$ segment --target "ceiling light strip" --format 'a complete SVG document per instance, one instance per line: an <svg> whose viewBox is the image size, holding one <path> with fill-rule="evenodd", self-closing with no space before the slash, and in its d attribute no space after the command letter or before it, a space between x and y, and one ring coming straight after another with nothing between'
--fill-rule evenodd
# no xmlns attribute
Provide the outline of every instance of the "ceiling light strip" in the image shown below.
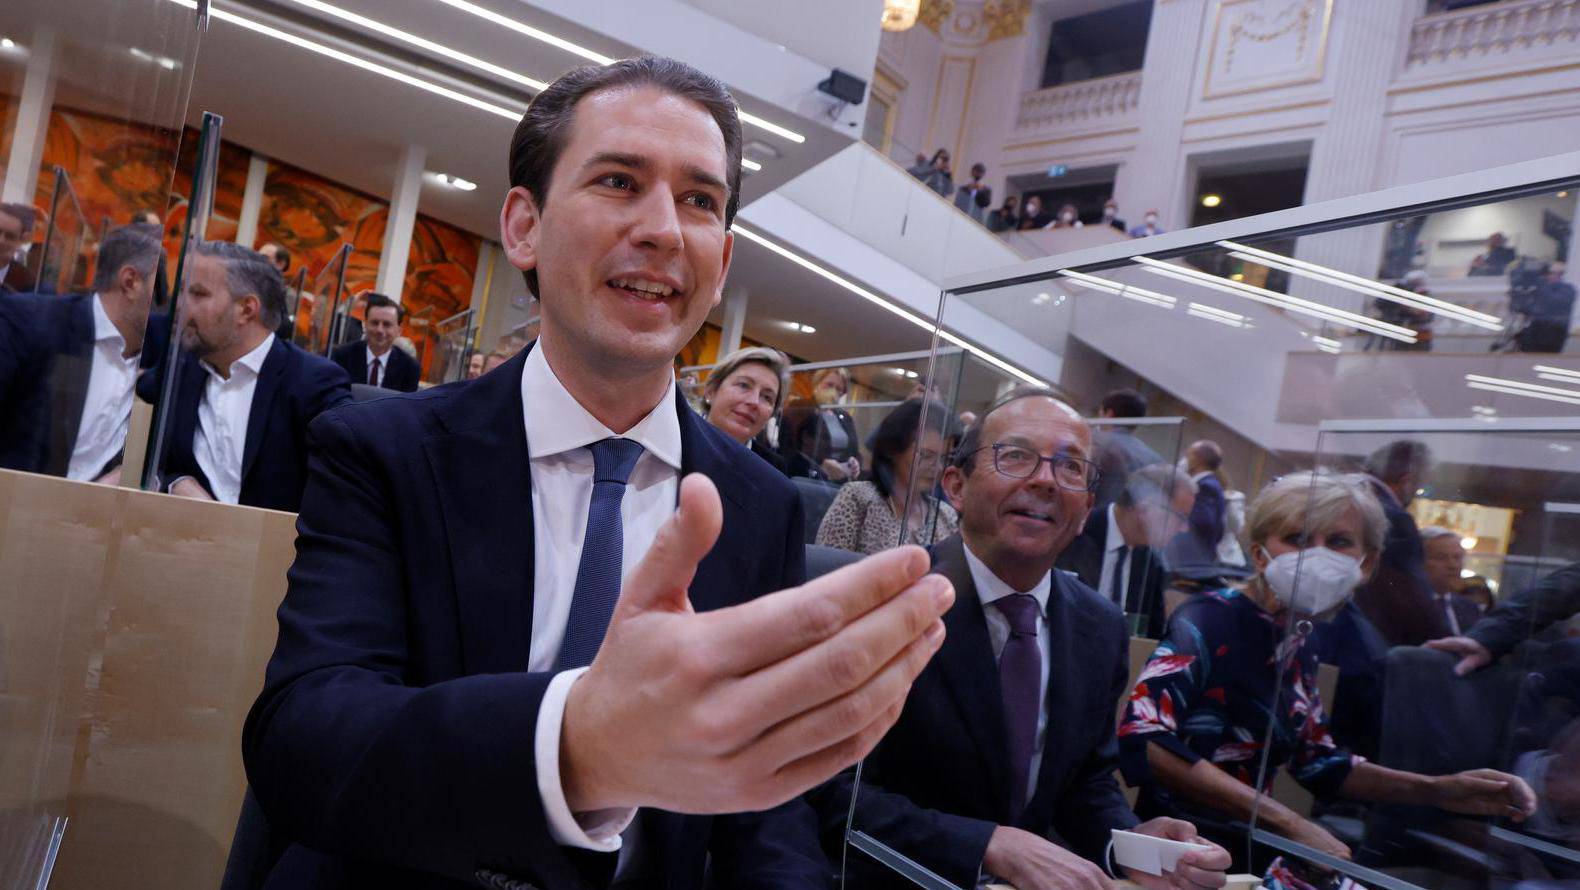
<svg viewBox="0 0 1580 890"><path fill-rule="evenodd" d="M1046 385L1045 381L1028 373L912 312L885 299L873 292L743 226L737 221L733 227L733 231L751 241L849 291L869 302L902 318L923 329L936 332L939 337L965 349L985 361L1028 383Z"/></svg>
<svg viewBox="0 0 1580 890"><path fill-rule="evenodd" d="M1172 309L1177 305L1177 298L1171 296L1098 277L1068 270L1059 270L1057 274L1105 292L1163 308Z"/></svg>
<svg viewBox="0 0 1580 890"><path fill-rule="evenodd" d="M1211 316L1238 323L1243 323L1250 320L1247 316L1227 311L1205 304L1191 302L1187 310L1193 314Z"/></svg>
<svg viewBox="0 0 1580 890"><path fill-rule="evenodd" d="M1204 286L1237 296L1247 297L1256 301L1374 333L1407 343L1416 343L1416 333L1409 329L1315 302L1278 293L1251 285L1224 279L1195 269L1162 262L1145 256L1138 256L1133 259L1149 271L1167 277Z"/></svg>
<svg viewBox="0 0 1580 890"><path fill-rule="evenodd" d="M444 58L458 62L489 74L509 80L536 92L541 91L547 87L546 83L397 28L367 17L318 0L287 0L295 4L358 26L427 51Z"/></svg>
<svg viewBox="0 0 1580 890"><path fill-rule="evenodd" d="M1569 404L1580 405L1580 398L1572 398L1541 393L1524 391L1519 389L1494 384L1471 381L1466 384L1468 388L1530 398L1534 398Z"/></svg>
<svg viewBox="0 0 1580 890"><path fill-rule="evenodd" d="M1544 365L1535 365L1534 370L1538 371L1538 376L1546 379L1557 380L1561 382L1569 382L1580 383L1580 371Z"/></svg>
<svg viewBox="0 0 1580 890"><path fill-rule="evenodd" d="M602 54L516 20L484 8L466 0L437 0L437 1L528 37L547 43L600 65L608 65L617 59ZM804 143L807 139L804 135L744 111L738 111L738 116L743 123L754 126L798 144Z"/></svg>
<svg viewBox="0 0 1580 890"><path fill-rule="evenodd" d="M1580 390L1571 390L1508 379L1475 374L1466 374L1464 378L1468 381L1491 384L1523 390L1580 398Z"/></svg>
<svg viewBox="0 0 1580 890"><path fill-rule="evenodd" d="M1417 308L1455 318L1466 323L1501 331L1504 322L1500 318L1427 295L1417 293L1328 267L1230 241L1215 242L1235 254L1249 254L1238 258L1257 262L1295 274L1313 277L1341 287L1370 295L1379 296Z"/></svg>
<svg viewBox="0 0 1580 890"><path fill-rule="evenodd" d="M223 9L210 7L210 16L214 19L227 22L262 35L270 37L364 70L514 121L519 121L523 113L466 94L458 91L287 32ZM195 10L197 6L196 0L168 0L176 5Z"/></svg>

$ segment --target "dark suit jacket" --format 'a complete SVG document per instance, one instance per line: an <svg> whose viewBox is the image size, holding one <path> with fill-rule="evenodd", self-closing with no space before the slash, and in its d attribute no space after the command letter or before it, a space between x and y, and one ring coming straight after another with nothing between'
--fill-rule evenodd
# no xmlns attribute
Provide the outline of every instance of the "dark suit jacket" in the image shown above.
<svg viewBox="0 0 1580 890"><path fill-rule="evenodd" d="M51 296L31 294L0 294L0 468L66 476L85 404L92 363L94 325L91 295Z"/></svg>
<svg viewBox="0 0 1580 890"><path fill-rule="evenodd" d="M1128 635L1119 609L1069 575L1055 569L1048 609L1051 646L1046 737L1035 793L1021 815L1011 813L1002 695L985 615L966 562L962 540L955 535L933 547L934 571L951 579L957 600L944 618L947 634L942 648L915 682L896 725L866 760L852 825L962 887L975 887L984 851L996 825L1012 825L1044 836L1099 864L1113 828L1129 828L1138 823L1116 780L1115 710L1128 684ZM838 803L849 801L849 778L841 785L815 793L827 826L843 816ZM902 886L901 879L874 877L871 886Z"/></svg>
<svg viewBox="0 0 1580 890"><path fill-rule="evenodd" d="M1424 573L1424 551L1419 531L1412 516L1384 486L1374 480L1368 481L1383 507L1388 523L1388 531L1377 568L1371 578L1357 588L1355 603L1391 646L1418 646L1427 641L1450 635L1447 621L1431 594L1431 587Z"/></svg>
<svg viewBox="0 0 1580 890"><path fill-rule="evenodd" d="M30 293L35 291L37 284L33 273L22 263L14 261L0 263L0 271L5 273L0 278L0 293Z"/></svg>
<svg viewBox="0 0 1580 890"><path fill-rule="evenodd" d="M342 368L276 337L261 368L250 410L243 453L242 480L239 502L244 505L295 512L300 508L307 477L307 431L309 423L322 412L351 399L348 378ZM197 462L193 449L198 420L198 408L209 375L194 356L184 353L178 358L175 407L167 423L164 464L160 473L162 489L183 476L191 476L212 493L211 484ZM139 393L148 396L147 380L157 380L157 370L143 374Z"/></svg>
<svg viewBox="0 0 1580 890"><path fill-rule="evenodd" d="M1513 649L1520 642L1547 629L1550 625L1580 613L1580 561L1563 567L1543 577L1532 586L1501 601L1466 634L1487 648L1496 658Z"/></svg>
<svg viewBox="0 0 1580 890"><path fill-rule="evenodd" d="M392 347L383 358L387 362L382 383L383 388L404 392L417 391L421 368L417 362L398 347ZM331 353L331 359L346 371L353 383L368 383L367 342L363 339L337 347Z"/></svg>
<svg viewBox="0 0 1580 890"><path fill-rule="evenodd" d="M1466 597L1455 595L1450 598L1449 603L1455 615L1461 634L1465 633L1482 618L1482 613L1474 601Z"/></svg>
<svg viewBox="0 0 1580 890"><path fill-rule="evenodd" d="M298 524L297 554L279 616L280 634L263 689L244 728L243 751L250 783L271 824L297 842L279 860L268 888L442 888L512 886L511 877L548 890L606 882L615 857L566 850L552 842L538 789L533 750L537 712L553 673L527 673L533 614L533 517L520 385L526 350L499 369L478 379L340 407L311 426L310 477ZM676 390L684 473L704 472L720 491L724 514L720 540L700 564L688 592L698 611L728 606L802 581L805 569L799 500L788 480L691 412ZM720 887L829 886L832 871L817 845L814 814L798 801L767 814L707 818L643 811L642 847L663 877L643 886L701 888L706 855Z"/></svg>
<svg viewBox="0 0 1580 890"><path fill-rule="evenodd" d="M1153 639L1161 639L1165 625L1163 593L1167 586L1168 575L1161 552L1149 547L1139 547L1128 552L1130 569L1123 607L1124 612L1146 616L1139 633ZM1111 592L1099 590L1108 530L1107 507L1099 507L1089 513L1083 530L1060 555L1056 563L1057 567L1073 573L1087 586L1097 591L1106 600Z"/></svg>
<svg viewBox="0 0 1580 890"><path fill-rule="evenodd" d="M1097 496L1095 507L1102 507L1116 501L1130 473L1144 466L1162 462L1162 458L1148 445L1127 428L1099 428L1093 435L1094 451L1100 474L1096 491Z"/></svg>

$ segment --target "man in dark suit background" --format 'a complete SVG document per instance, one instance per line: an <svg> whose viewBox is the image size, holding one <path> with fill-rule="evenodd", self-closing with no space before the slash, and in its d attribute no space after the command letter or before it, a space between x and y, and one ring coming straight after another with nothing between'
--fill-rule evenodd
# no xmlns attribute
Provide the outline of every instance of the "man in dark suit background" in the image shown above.
<svg viewBox="0 0 1580 890"><path fill-rule="evenodd" d="M100 245L93 293L64 296L0 293L0 467L112 483L118 481L122 452L129 425L137 373L161 250L158 227L133 225L110 231Z"/></svg>
<svg viewBox="0 0 1580 890"><path fill-rule="evenodd" d="M742 141L734 102L720 83L674 60L645 58L573 69L536 96L513 138L501 246L541 304L540 340L481 379L346 406L314 422L311 470L276 650L244 731L243 752L252 787L268 819L292 844L274 868L270 888L530 886L551 890L598 886L701 888L708 860L717 887L830 887L832 869L818 847L812 811L793 797L863 757L895 720L910 683L943 639L939 617L953 599L947 581L926 577L923 551L899 547L790 590L805 574L799 501L789 481L686 409L671 363L719 300L730 259Z"/></svg>
<svg viewBox="0 0 1580 890"><path fill-rule="evenodd" d="M30 243L34 226L35 214L33 208L24 204L0 203L0 293L29 293L35 290L37 282L20 258L22 249Z"/></svg>
<svg viewBox="0 0 1580 890"><path fill-rule="evenodd" d="M1101 474L1096 492L1095 507L1103 507L1114 502L1130 474L1141 467L1161 462L1162 459L1154 449L1137 437L1133 427L1122 425L1102 427L1093 435L1095 455ZM1147 416L1148 402L1137 390L1121 389L1107 393L1099 405L1099 419L1120 421L1137 419Z"/></svg>
<svg viewBox="0 0 1580 890"><path fill-rule="evenodd" d="M1441 526L1428 526L1420 529L1423 548L1423 568L1435 606L1453 636L1462 636L1483 616L1475 602L1458 594L1465 563L1465 551L1460 533Z"/></svg>
<svg viewBox="0 0 1580 890"><path fill-rule="evenodd" d="M1165 624L1164 592L1169 578L1163 547L1185 528L1186 518L1197 495L1195 483L1174 468L1160 462L1132 472L1113 504L1091 510L1079 535L1061 552L1057 564L1122 609L1133 625L1133 633L1160 640Z"/></svg>
<svg viewBox="0 0 1580 890"><path fill-rule="evenodd" d="M393 300L382 294L371 292L365 295L366 307L363 333L365 338L334 348L331 359L346 371L352 381L404 392L417 390L421 369L417 362L394 344L401 331L400 324L404 310Z"/></svg>
<svg viewBox="0 0 1580 890"><path fill-rule="evenodd" d="M1184 470L1194 484L1196 493L1189 509L1187 527L1168 542L1167 557L1172 569L1180 576L1197 581L1215 581L1219 576L1218 546L1223 537L1226 524L1226 502L1223 487L1217 475L1223 459L1220 446L1209 440L1198 440L1187 447L1181 461Z"/></svg>
<svg viewBox="0 0 1580 890"><path fill-rule="evenodd" d="M285 286L275 266L259 253L230 242L201 242L192 253L186 288L180 299L178 332L182 349L176 366L175 402L168 419L160 486L173 494L294 512L299 508L307 474L307 426L320 413L351 398L345 371L326 359L308 353L275 335L284 311ZM143 396L152 402L158 379L157 369L146 375L141 387Z"/></svg>
<svg viewBox="0 0 1580 890"><path fill-rule="evenodd" d="M960 533L933 547L934 571L950 579L958 596L947 616L945 645L915 683L899 721L866 762L852 825L961 887L975 887L982 876L998 877L1021 889L1109 887L1101 864L1112 829L1125 829L1183 840L1195 840L1193 825L1163 818L1139 825L1116 780L1115 710L1128 685L1128 634L1119 608L1054 564L1086 520L1096 479L1089 428L1077 413L1041 388L1022 388L1007 396L966 433L941 481L960 514ZM1188 854L1174 875L1127 875L1145 887L1221 886L1230 855L1218 848ZM821 806L848 804L848 787L818 800ZM904 881L893 875L861 886L901 886Z"/></svg>
<svg viewBox="0 0 1580 890"><path fill-rule="evenodd" d="M1376 571L1356 589L1355 602L1391 646L1420 646L1426 641L1448 636L1449 627L1442 611L1434 607L1431 585L1425 574L1422 537L1408 508L1416 493L1430 483L1433 460L1431 451L1424 443L1401 439L1377 449L1364 461L1367 480L1383 507L1390 527Z"/></svg>

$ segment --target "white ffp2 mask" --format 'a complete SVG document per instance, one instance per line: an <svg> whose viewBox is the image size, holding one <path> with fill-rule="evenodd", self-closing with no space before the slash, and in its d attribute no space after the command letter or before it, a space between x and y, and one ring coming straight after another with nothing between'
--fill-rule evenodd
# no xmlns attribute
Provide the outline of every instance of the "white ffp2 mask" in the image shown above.
<svg viewBox="0 0 1580 890"><path fill-rule="evenodd" d="M1364 576L1359 560L1325 547L1312 547L1297 551L1291 551L1271 558L1262 573L1267 584L1281 604L1299 614L1309 616L1322 615L1340 606L1348 600Z"/></svg>

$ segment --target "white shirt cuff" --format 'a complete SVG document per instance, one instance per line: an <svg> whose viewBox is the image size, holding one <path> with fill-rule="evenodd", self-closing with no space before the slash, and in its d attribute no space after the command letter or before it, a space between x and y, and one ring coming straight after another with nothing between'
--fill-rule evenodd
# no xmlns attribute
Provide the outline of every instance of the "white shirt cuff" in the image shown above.
<svg viewBox="0 0 1580 890"><path fill-rule="evenodd" d="M556 844L600 852L615 852L621 848L621 833L634 819L637 809L607 809L578 814L572 813L566 801L561 776L559 756L563 715L571 686L588 668L580 668L561 672L552 679L541 701L535 732L535 750L537 782L551 837Z"/></svg>

